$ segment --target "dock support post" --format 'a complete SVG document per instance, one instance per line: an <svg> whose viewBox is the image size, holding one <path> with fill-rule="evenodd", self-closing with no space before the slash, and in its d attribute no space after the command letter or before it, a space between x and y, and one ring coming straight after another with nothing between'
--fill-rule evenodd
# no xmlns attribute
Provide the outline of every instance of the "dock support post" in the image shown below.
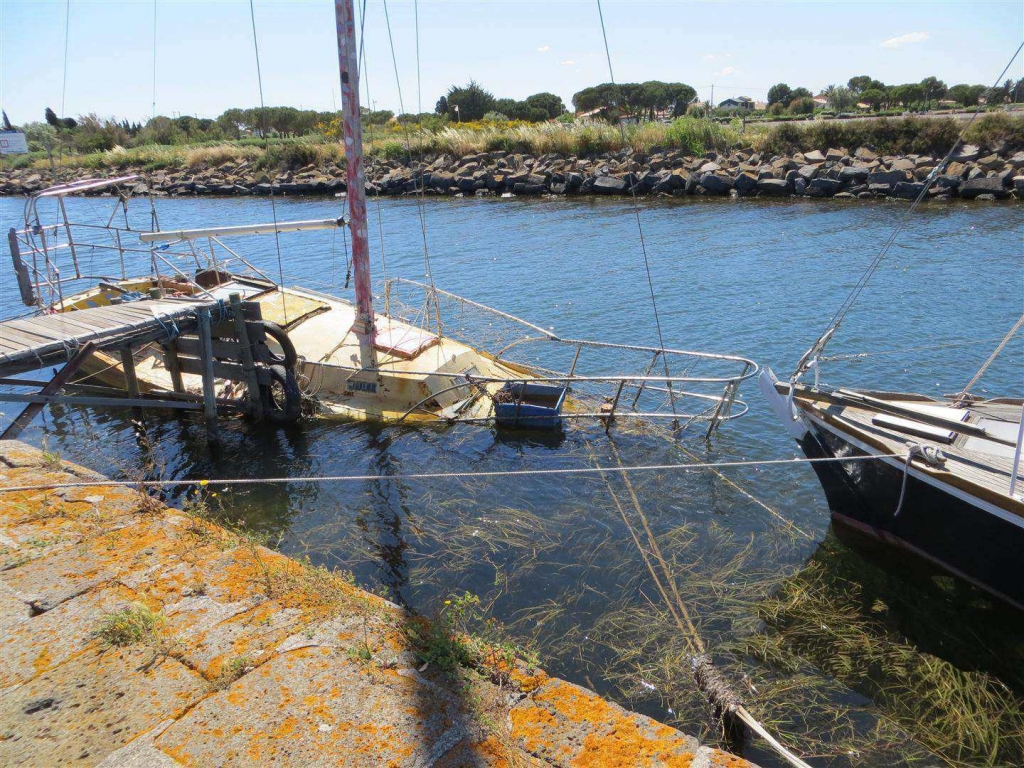
<svg viewBox="0 0 1024 768"><path fill-rule="evenodd" d="M130 346L121 347L120 354L127 390L130 398L138 400L140 396L139 386L135 366L132 350ZM141 408L133 407L132 410L134 418L141 419L143 414Z"/></svg>
<svg viewBox="0 0 1024 768"><path fill-rule="evenodd" d="M171 378L173 390L179 393L185 392L182 377L176 342L172 339L162 346L164 356L165 364Z"/></svg>
<svg viewBox="0 0 1024 768"><path fill-rule="evenodd" d="M257 421L261 421L263 417L262 403L253 352L248 333L240 296L237 292L229 295L230 305L242 360L243 369L247 377L249 406L252 417Z"/></svg>
<svg viewBox="0 0 1024 768"><path fill-rule="evenodd" d="M213 359L211 327L211 317L209 308L204 307L197 310L198 320L198 332L202 369L203 409L204 417L207 429L208 440L213 443L218 442L219 438L216 419L216 404L214 386Z"/></svg>

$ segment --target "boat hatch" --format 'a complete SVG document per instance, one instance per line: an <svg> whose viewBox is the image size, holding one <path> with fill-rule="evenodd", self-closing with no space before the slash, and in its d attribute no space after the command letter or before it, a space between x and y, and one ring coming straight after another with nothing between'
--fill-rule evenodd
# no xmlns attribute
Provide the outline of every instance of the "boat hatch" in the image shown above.
<svg viewBox="0 0 1024 768"><path fill-rule="evenodd" d="M872 424L887 429L924 438L944 444L951 444L957 433L950 430L926 424L909 419L886 415L874 415L872 419Z"/></svg>
<svg viewBox="0 0 1024 768"><path fill-rule="evenodd" d="M377 328L373 347L378 351L407 360L413 359L427 349L439 343L439 338L434 334L409 326L400 326L382 325Z"/></svg>

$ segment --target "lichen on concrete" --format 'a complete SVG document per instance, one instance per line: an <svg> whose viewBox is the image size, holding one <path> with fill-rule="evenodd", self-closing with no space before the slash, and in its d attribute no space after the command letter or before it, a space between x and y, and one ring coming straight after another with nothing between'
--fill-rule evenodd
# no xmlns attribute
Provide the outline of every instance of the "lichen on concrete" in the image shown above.
<svg viewBox="0 0 1024 768"><path fill-rule="evenodd" d="M0 494L0 765L72 762L104 766L326 764L361 766L552 765L559 766L750 765L666 726L605 701L592 692L522 665L482 661L482 667L446 672L423 665L407 633L411 618L400 608L320 569L312 569L209 522L165 508L128 487L104 487ZM0 443L0 483L9 486L100 477L18 443ZM152 630L119 646L97 635L105 618L129 608L151 617Z"/></svg>

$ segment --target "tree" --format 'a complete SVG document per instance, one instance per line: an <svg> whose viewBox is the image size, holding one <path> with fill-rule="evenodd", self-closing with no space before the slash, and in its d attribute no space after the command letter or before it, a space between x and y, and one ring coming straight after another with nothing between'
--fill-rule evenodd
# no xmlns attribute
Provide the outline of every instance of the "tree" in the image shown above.
<svg viewBox="0 0 1024 768"><path fill-rule="evenodd" d="M858 94L870 88L872 83L872 78L866 75L851 77L848 82L848 88L856 94Z"/></svg>
<svg viewBox="0 0 1024 768"><path fill-rule="evenodd" d="M444 115L448 114L449 110L448 102L446 96L442 95L436 103L435 108L435 113L440 115Z"/></svg>
<svg viewBox="0 0 1024 768"><path fill-rule="evenodd" d="M822 92L832 108L839 112L843 112L855 106L856 102L856 98L852 90L845 86L830 85Z"/></svg>
<svg viewBox="0 0 1024 768"><path fill-rule="evenodd" d="M794 98L792 90L786 83L779 83L769 88L767 96L769 106L778 103L787 104Z"/></svg>
<svg viewBox="0 0 1024 768"><path fill-rule="evenodd" d="M924 94L924 90L922 86L915 83L909 84L902 84L891 89L891 97L897 102L905 107L909 107L913 104L922 100Z"/></svg>
<svg viewBox="0 0 1024 768"><path fill-rule="evenodd" d="M2 127L4 131L10 131L14 130L13 126L10 121L7 115L5 109L2 112Z"/></svg>
<svg viewBox="0 0 1024 768"><path fill-rule="evenodd" d="M785 105L781 102L777 102L770 105L767 110L767 113L772 116L780 116L784 114L786 109Z"/></svg>
<svg viewBox="0 0 1024 768"><path fill-rule="evenodd" d="M813 96L812 92L806 88L802 87L798 87L792 90L792 99L803 99L812 98Z"/></svg>
<svg viewBox="0 0 1024 768"><path fill-rule="evenodd" d="M548 92L542 92L526 97L525 102L531 109L539 109L544 111L548 119L553 119L567 110L561 97Z"/></svg>
<svg viewBox="0 0 1024 768"><path fill-rule="evenodd" d="M481 119L485 113L493 110L495 97L474 80L471 79L465 86L451 86L446 95L449 114L458 113L459 119L468 121Z"/></svg>
<svg viewBox="0 0 1024 768"><path fill-rule="evenodd" d="M920 84L923 91L924 99L926 103L926 108L930 108L930 101L941 99L945 94L947 90L946 84L932 75L923 79Z"/></svg>
<svg viewBox="0 0 1024 768"><path fill-rule="evenodd" d="M62 127L62 123L53 110L49 107L46 107L44 114L46 123L56 129L60 129Z"/></svg>
<svg viewBox="0 0 1024 768"><path fill-rule="evenodd" d="M813 114L815 106L814 100L809 96L806 97L796 98L792 100L789 106L789 110L793 115L809 114Z"/></svg>
<svg viewBox="0 0 1024 768"><path fill-rule="evenodd" d="M1012 103L1019 103L1024 102L1024 77L1015 82L1013 87L1011 90L1010 98Z"/></svg>
<svg viewBox="0 0 1024 768"><path fill-rule="evenodd" d="M976 106L980 98L986 90L985 86L979 85L957 84L948 89L948 96L964 107Z"/></svg>
<svg viewBox="0 0 1024 768"><path fill-rule="evenodd" d="M859 97L861 102L869 104L873 110L878 110L887 99L887 94L881 90L873 88L869 88L861 92Z"/></svg>

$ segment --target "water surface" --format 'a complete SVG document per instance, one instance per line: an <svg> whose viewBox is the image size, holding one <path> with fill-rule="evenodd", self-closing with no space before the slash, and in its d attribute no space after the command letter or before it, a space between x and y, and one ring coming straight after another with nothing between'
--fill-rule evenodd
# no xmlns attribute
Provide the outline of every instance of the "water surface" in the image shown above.
<svg viewBox="0 0 1024 768"><path fill-rule="evenodd" d="M207 478L379 475L373 482L263 485L217 490L226 515L268 532L281 551L354 572L359 583L430 614L449 593L471 590L516 639L536 647L548 669L658 718L693 730L707 725L707 712L694 700L679 638L603 480L593 476L403 479L409 473L583 466L612 460L613 445L627 464L791 458L801 455L750 384L743 393L752 411L724 428L709 447L692 435L679 447L663 437L578 427L552 439L468 426L417 429L345 423L311 423L295 429L267 431L238 422L225 425L223 449L211 454L198 419L149 414L140 433L127 414L108 409L48 409L23 436L96 470L124 476ZM828 511L813 471L804 464L754 468L663 472L633 477L645 514L705 636L752 706L825 764L902 763L924 758L939 745L914 731L912 708L884 691L906 686L910 699L918 695L897 668L933 658L985 685L1021 689L1018 619L937 574L853 552L829 533ZM745 355L786 375L836 310L907 208L904 202L686 200L642 203L642 226L667 346ZM939 394L959 391L1024 309L1021 206L954 203L917 211L829 349L830 355L871 354L825 366L829 383ZM656 335L635 217L627 200L428 199L424 204L430 262L436 285L569 336L654 345ZM255 237L238 240L238 248L274 277L347 296L345 242L336 232L281 237ZM379 206L389 276L423 277L423 245L415 201L386 199ZM162 228L270 221L267 199L161 199L157 205ZM977 394L1024 395L1024 339L1016 338L976 388ZM845 641L908 649L906 658L875 663L872 652L831 642L824 622L820 634L798 634L813 610L841 614ZM336 200L278 200L279 219L312 219L338 215ZM9 265L0 284L0 311L5 318L23 311ZM72 214L106 221L111 199L69 200ZM968 633L919 631L927 618L971 622ZM3 228L19 226L23 200L0 199ZM117 263L99 253L82 255L88 272L117 274ZM791 597L803 613L779 613L771 597ZM376 221L371 244L377 278L383 273ZM1019 730L1000 754L1004 762L1021 748ZM777 764L754 743L748 756L766 765ZM148 228L148 210L140 204L134 226Z"/></svg>

